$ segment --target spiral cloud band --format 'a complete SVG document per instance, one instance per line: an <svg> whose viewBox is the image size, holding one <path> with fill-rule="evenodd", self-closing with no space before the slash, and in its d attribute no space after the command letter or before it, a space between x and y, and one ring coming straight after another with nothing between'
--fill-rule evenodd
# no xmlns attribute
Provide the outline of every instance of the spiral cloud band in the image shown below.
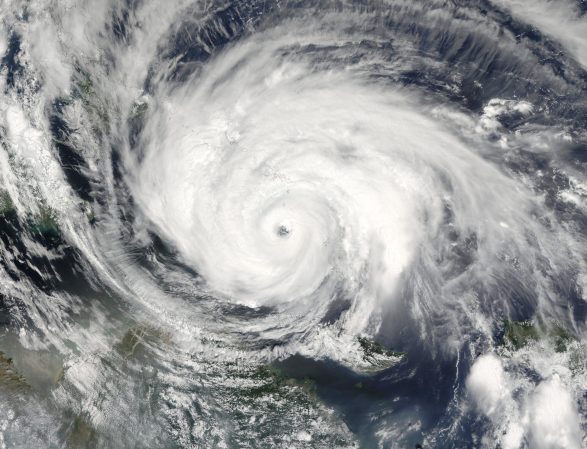
<svg viewBox="0 0 587 449"><path fill-rule="evenodd" d="M287 2L62 0L1 4L0 201L1 260L0 283L0 447L393 448L397 447L580 448L587 443L586 255L587 31L583 8L569 1L457 1Z"/></svg>
<svg viewBox="0 0 587 449"><path fill-rule="evenodd" d="M363 323L375 306L390 299L401 277L431 241L439 252L451 245L448 228L442 229L444 208L455 214L450 231L476 232L484 237L478 250L490 252L523 231L524 213L529 213L530 192L514 193L516 186L455 135L448 111L414 99L418 93L369 82L359 74L334 71L314 73L309 62L289 61L276 54L294 38L281 42L273 36L263 37L230 50L205 71L203 83L191 83L161 94L165 102L150 104L156 112L146 124L140 159L132 166L134 193L147 215L180 250L183 257L199 271L212 290L232 300L252 306L271 305L306 309L309 314L321 310L320 302L328 302L342 285L353 298L354 317ZM264 40L273 41L272 48L263 47ZM459 126L477 126L470 120Z"/></svg>

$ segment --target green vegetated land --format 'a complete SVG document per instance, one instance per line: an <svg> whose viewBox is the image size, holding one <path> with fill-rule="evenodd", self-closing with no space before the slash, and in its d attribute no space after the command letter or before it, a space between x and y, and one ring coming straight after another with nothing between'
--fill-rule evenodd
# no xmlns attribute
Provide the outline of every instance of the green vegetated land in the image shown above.
<svg viewBox="0 0 587 449"><path fill-rule="evenodd" d="M30 387L23 376L16 370L12 360L0 351L0 388L5 388L14 391L28 391Z"/></svg>
<svg viewBox="0 0 587 449"><path fill-rule="evenodd" d="M520 321L504 320L504 332L502 340L502 344L512 349L517 350L532 343L544 338L550 340L553 344L556 352L562 352L566 351L568 345L573 339L569 333L562 327L556 324L551 323L547 323L541 320L533 321Z"/></svg>

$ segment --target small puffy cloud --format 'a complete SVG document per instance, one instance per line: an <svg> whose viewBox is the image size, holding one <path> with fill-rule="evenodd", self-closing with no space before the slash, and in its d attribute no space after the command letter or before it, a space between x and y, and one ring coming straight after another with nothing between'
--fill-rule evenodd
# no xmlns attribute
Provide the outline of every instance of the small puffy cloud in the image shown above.
<svg viewBox="0 0 587 449"><path fill-rule="evenodd" d="M572 396L562 383L558 375L554 375L553 377L539 384L527 405L527 412L529 416L529 430L531 447L537 449L569 449L581 447L582 435L579 417L575 402Z"/></svg>
<svg viewBox="0 0 587 449"><path fill-rule="evenodd" d="M510 396L502 363L499 358L493 354L487 354L478 358L474 364L468 377L466 383L467 389L479 410L486 415L490 416L496 413L504 399Z"/></svg>

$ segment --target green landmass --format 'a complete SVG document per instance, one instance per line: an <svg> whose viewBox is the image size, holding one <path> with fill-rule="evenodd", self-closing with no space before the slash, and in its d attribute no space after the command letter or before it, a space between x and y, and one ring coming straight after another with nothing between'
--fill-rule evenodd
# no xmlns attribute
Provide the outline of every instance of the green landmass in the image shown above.
<svg viewBox="0 0 587 449"><path fill-rule="evenodd" d="M90 423L84 418L78 415L73 417L69 423L65 426L64 430L66 434L66 444L69 449L91 449L97 446L98 440L98 436L96 431Z"/></svg>
<svg viewBox="0 0 587 449"><path fill-rule="evenodd" d="M571 335L561 326L553 323L549 324L541 320L533 321L522 321L504 320L504 332L502 344L512 349L517 350L543 338L549 339L553 344L556 352L563 352L567 350L568 343L572 341Z"/></svg>
<svg viewBox="0 0 587 449"><path fill-rule="evenodd" d="M0 190L0 215L3 216L12 212L15 210L13 202L8 192L4 190Z"/></svg>
<svg viewBox="0 0 587 449"><path fill-rule="evenodd" d="M148 339L154 339L168 343L170 339L169 335L154 327L147 325L138 325L130 328L126 331L121 340L116 346L116 348L123 357L128 358L143 354L146 348L145 345Z"/></svg>
<svg viewBox="0 0 587 449"><path fill-rule="evenodd" d="M4 354L5 353L0 352L0 388L8 388L14 390L22 391L30 389L30 387L23 376L17 371L11 359Z"/></svg>
<svg viewBox="0 0 587 449"><path fill-rule="evenodd" d="M369 358L375 356L380 355L388 357L404 357L405 353L392 350L373 340L369 339L365 337L358 337L358 341L360 345L364 352L365 357Z"/></svg>
<svg viewBox="0 0 587 449"><path fill-rule="evenodd" d="M302 389L304 393L312 397L315 397L315 383L310 379L306 379L300 380L286 377L272 366L266 365L262 365L252 374L251 378L259 382L255 386L245 390L245 396L255 399L270 395L291 393L291 389L297 387Z"/></svg>
<svg viewBox="0 0 587 449"><path fill-rule="evenodd" d="M358 342L363 351L363 360L368 363L368 367L365 367L360 370L367 373L372 373L381 371L390 368L407 355L403 352L395 351L373 340L366 337L358 337Z"/></svg>
<svg viewBox="0 0 587 449"><path fill-rule="evenodd" d="M56 236L60 234L59 226L57 220L57 215L55 211L48 206L42 205L40 208L39 213L33 217L30 229L31 232L45 235Z"/></svg>

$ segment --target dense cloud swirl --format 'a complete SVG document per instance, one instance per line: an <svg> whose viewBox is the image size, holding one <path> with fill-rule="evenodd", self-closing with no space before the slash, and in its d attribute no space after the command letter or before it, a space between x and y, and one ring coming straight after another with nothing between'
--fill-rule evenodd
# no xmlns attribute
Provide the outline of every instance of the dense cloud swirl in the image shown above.
<svg viewBox="0 0 587 449"><path fill-rule="evenodd" d="M0 227L2 246L0 281L0 447L403 448L578 448L587 444L586 250L587 218L587 23L583 6L570 1L437 1L285 2L68 0L8 3L0 6L0 143Z"/></svg>

